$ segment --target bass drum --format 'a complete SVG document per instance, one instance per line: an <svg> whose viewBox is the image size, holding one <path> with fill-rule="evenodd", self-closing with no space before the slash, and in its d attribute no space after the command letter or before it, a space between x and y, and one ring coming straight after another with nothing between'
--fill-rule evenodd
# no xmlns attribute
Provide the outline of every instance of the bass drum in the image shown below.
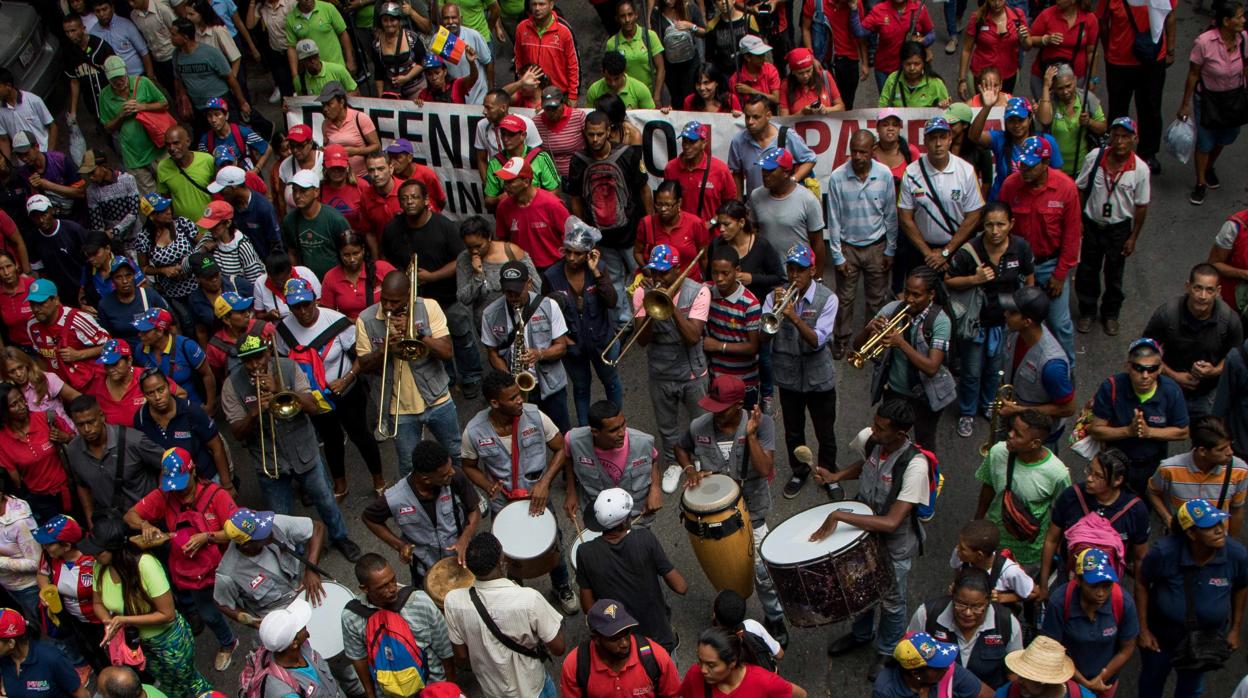
<svg viewBox="0 0 1248 698"><path fill-rule="evenodd" d="M324 596L319 605L313 605L312 614L307 626L310 645L327 660L341 653L344 648L342 629L342 613L347 604L354 598L354 594L345 586L329 580L322 580ZM301 592L299 597L311 603L306 590Z"/></svg>
<svg viewBox="0 0 1248 698"><path fill-rule="evenodd" d="M503 507L494 518L492 531L499 540L508 563L508 576L523 579L536 578L549 573L557 566L559 558L558 532L554 514L548 507L538 517L529 514L530 500L525 499L512 502Z"/></svg>

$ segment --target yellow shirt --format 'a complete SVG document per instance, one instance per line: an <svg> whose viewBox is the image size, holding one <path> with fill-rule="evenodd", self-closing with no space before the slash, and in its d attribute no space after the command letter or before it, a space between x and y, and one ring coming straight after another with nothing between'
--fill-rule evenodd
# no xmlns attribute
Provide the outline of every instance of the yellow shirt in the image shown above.
<svg viewBox="0 0 1248 698"><path fill-rule="evenodd" d="M393 391L388 398L392 414L411 414L422 414L427 408L424 398L418 390L408 362L395 360L393 356L386 368L386 384L380 389L394 391L397 385L400 392L398 401L393 400ZM445 314L437 302L426 298L419 298L424 305L428 321L428 334L433 338L440 338L450 336ZM371 353L382 346L384 336L374 337L369 336L362 318L356 318L356 355L362 357ZM439 405L450 399L449 391L434 401L433 407ZM375 319L384 320L384 314L379 304Z"/></svg>

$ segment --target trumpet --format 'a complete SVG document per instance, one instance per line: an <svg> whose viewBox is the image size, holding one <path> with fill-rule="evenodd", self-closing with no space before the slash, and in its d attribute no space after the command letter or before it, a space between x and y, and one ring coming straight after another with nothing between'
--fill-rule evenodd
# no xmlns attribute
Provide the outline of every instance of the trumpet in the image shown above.
<svg viewBox="0 0 1248 698"><path fill-rule="evenodd" d="M510 372L515 378L517 385L522 393L527 394L537 387L537 377L520 358L527 350L525 336L526 324L523 317L523 307L517 306L514 310L515 337L512 346L510 356Z"/></svg>
<svg viewBox="0 0 1248 698"><path fill-rule="evenodd" d="M772 311L761 315L761 327L764 333L774 335L778 332L784 320L786 310L797 298L799 293L798 282L795 281L788 286L780 297L780 301L774 305Z"/></svg>
<svg viewBox="0 0 1248 698"><path fill-rule="evenodd" d="M271 396L267 410L263 405L263 394L266 390L264 383L267 373L253 376L256 390L260 421L258 428L259 435L262 471L268 478L277 479L280 475L277 451L275 420L288 421L293 419L303 412L303 407L296 393L285 388L280 369L274 359L273 370L275 390ZM270 434L269 450L265 450L264 419L267 414Z"/></svg>
<svg viewBox="0 0 1248 698"><path fill-rule="evenodd" d="M417 257L414 253L407 272L410 280L406 317L406 326L403 338L398 341L395 352L400 359L407 361L421 361L428 355L428 346L421 338L415 324L415 312L417 305ZM397 436L399 416L397 406L401 402L402 384L396 367L391 378L392 386L392 403L395 407L392 428L387 428L385 404L386 400L386 374L389 361L392 312L385 312L386 330L383 342L383 351L377 431L385 440Z"/></svg>
<svg viewBox="0 0 1248 698"><path fill-rule="evenodd" d="M859 349L851 352L849 356L849 363L855 368L862 368L868 360L874 360L880 357L885 349L883 342L884 337L895 332L904 332L910 327L911 319L908 313L910 307L908 303L903 305L894 314L883 328L868 338Z"/></svg>
<svg viewBox="0 0 1248 698"><path fill-rule="evenodd" d="M1015 390L1013 385L1005 382L1005 370L998 370L998 386L993 399L989 406L990 424L988 440L979 447L980 456L986 456L997 440L999 435L1003 430L1003 417L1000 412L1006 402L1013 402L1015 397Z"/></svg>
<svg viewBox="0 0 1248 698"><path fill-rule="evenodd" d="M612 367L616 366L642 333L652 320L666 321L675 315L676 307L673 299L681 285L705 254L706 250L702 249L673 282L666 288L658 288L647 290L642 299L642 306L645 311L645 318L634 327L633 335L622 348L618 356L613 359L608 358L611 349L622 340L629 327L621 328L606 346L601 355L602 362Z"/></svg>

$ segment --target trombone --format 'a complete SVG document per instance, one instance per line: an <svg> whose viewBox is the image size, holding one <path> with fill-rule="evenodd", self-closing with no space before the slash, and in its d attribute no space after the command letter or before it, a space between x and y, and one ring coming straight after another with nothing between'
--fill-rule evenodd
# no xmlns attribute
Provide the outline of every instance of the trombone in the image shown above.
<svg viewBox="0 0 1248 698"><path fill-rule="evenodd" d="M849 356L849 363L855 368L862 368L867 360L874 360L880 357L885 349L883 342L884 337L895 332L903 332L907 330L912 322L908 312L911 306L907 303L902 305L888 321L882 329L868 338L859 349L851 352Z"/></svg>
<svg viewBox="0 0 1248 698"><path fill-rule="evenodd" d="M785 313L789 305L795 302L799 294L798 283L795 281L788 286L780 297L779 303L775 304L772 311L761 315L761 327L764 333L771 335L777 334L785 318Z"/></svg>
<svg viewBox="0 0 1248 698"><path fill-rule="evenodd" d="M703 248L667 288L655 288L646 291L642 299L642 306L645 311L645 316L641 323L635 326L633 334L615 359L609 359L608 355L613 346L620 342L629 329L627 325L619 330L602 352L601 359L606 365L615 367L653 320L666 321L675 315L676 308L673 296L678 292L681 285L707 251Z"/></svg>
<svg viewBox="0 0 1248 698"><path fill-rule="evenodd" d="M275 358L272 365L275 385L275 392L271 395L269 405L266 410L263 405L263 397L264 387L262 382L268 373L253 376L255 383L260 422L258 426L262 471L268 478L277 479L280 474L277 450L275 420L290 421L302 413L303 409L297 394L293 391L285 388L280 369ZM264 429L264 418L267 414L270 433L269 448L266 452Z"/></svg>
<svg viewBox="0 0 1248 698"><path fill-rule="evenodd" d="M421 338L415 324L415 312L417 305L417 254L413 255L407 271L410 280L406 316L406 324L404 336L397 342L395 353L401 359L407 361L420 361L428 355L428 346ZM386 331L383 342L383 354L378 411L377 432L386 440L397 437L399 416L398 408L402 394L402 384L397 367L392 371L392 403L394 410L393 428L387 429L385 405L386 401L386 377L392 326L392 313L388 310L385 314Z"/></svg>

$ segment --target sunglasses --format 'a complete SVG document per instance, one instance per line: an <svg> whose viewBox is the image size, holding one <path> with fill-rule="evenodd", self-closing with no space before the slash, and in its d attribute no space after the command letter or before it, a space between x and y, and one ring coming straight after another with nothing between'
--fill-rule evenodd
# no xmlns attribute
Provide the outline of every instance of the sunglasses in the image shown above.
<svg viewBox="0 0 1248 698"><path fill-rule="evenodd" d="M1133 362L1129 365L1133 371L1144 374L1149 374L1159 372L1161 369L1161 365L1146 365Z"/></svg>

